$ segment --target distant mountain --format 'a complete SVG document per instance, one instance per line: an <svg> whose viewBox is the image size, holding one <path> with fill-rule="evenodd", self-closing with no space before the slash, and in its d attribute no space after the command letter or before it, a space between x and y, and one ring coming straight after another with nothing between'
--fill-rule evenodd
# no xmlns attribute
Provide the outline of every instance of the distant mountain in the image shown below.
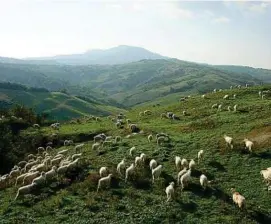
<svg viewBox="0 0 271 224"><path fill-rule="evenodd" d="M38 61L54 61L61 64L79 65L102 64L120 64L133 62L145 59L164 59L169 58L152 52L140 47L129 46L123 45L104 50L99 49L89 50L84 53L80 54L62 55L50 57L46 57L28 58L25 60Z"/></svg>

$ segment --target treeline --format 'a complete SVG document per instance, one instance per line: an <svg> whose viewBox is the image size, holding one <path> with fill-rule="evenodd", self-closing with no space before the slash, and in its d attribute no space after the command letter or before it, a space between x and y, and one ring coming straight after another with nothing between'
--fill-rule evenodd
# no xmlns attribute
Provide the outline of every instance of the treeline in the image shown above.
<svg viewBox="0 0 271 224"><path fill-rule="evenodd" d="M0 82L0 88L6 89L17 90L31 91L34 92L48 92L50 91L45 88L29 87L19 84L7 82Z"/></svg>

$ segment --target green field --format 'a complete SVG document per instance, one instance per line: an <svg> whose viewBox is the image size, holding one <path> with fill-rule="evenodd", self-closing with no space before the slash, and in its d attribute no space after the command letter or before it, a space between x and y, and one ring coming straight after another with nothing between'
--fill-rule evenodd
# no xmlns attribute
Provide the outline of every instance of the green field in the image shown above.
<svg viewBox="0 0 271 224"><path fill-rule="evenodd" d="M122 129L118 129L108 118L103 118L101 122L92 121L79 124L73 124L63 123L59 131L54 131L47 127L37 130L30 128L20 133L23 139L34 139L42 136L52 141L51 133L57 133L55 149L50 153L54 155L59 151L69 147L69 155L74 153L73 146L59 147L60 142L66 139L72 139L78 144L84 142L83 154L79 167L66 176L70 181L61 180L51 182L37 189L33 194L14 201L17 188L11 187L0 190L0 223L143 223L153 224L162 223L212 223L227 224L235 223L242 224L271 223L271 195L263 181L260 171L271 166L271 97L261 100L257 94L260 89L270 89L271 85L244 89L224 90L220 92L206 94L206 99L202 99L200 95L193 95L184 102L179 102L177 93L170 98L159 98L160 106L153 106L156 102L149 102L133 108L124 114L144 132L129 138L125 138L130 132L126 126ZM175 166L175 156L188 159L196 159L196 168L192 173L192 182L182 192L180 187L175 188L176 197L173 201L166 203L165 189L171 181L176 181L177 172ZM125 156L127 167L134 161L134 157L129 156L129 150L132 146L136 147L136 156L143 152L147 155L147 161L144 167L137 169L133 179L126 183L116 172L116 166ZM119 135L123 137L122 142L105 147L97 151L91 149L93 135L101 132L115 136ZM107 166L113 174L113 178L110 189L96 192L97 183L99 178L98 171L101 166ZM148 163L149 159L155 159L158 163L164 165L160 180L151 184L151 173ZM66 109L74 106L74 101L65 95L54 93L47 98L48 104L63 102ZM148 143L147 135L165 131L170 137L171 141L159 146L154 142ZM246 199L246 208L242 211L233 203L230 190L234 186ZM199 183L199 177L203 172L212 182L204 192ZM160 113L171 111L180 116L180 120L160 119ZM243 139L247 137L254 142L253 154L244 149ZM226 134L234 138L234 149L230 150L226 146L222 134ZM197 152L202 149L205 153L203 163L197 164ZM139 112L147 109L152 110L152 115L140 117ZM215 103L223 103L222 112L210 107ZM227 111L227 107L238 104L237 112ZM79 104L75 107L84 110L85 104ZM222 99L225 94L231 95L229 100ZM187 110L188 116L181 115L183 110ZM237 94L236 99L232 99L233 94Z"/></svg>

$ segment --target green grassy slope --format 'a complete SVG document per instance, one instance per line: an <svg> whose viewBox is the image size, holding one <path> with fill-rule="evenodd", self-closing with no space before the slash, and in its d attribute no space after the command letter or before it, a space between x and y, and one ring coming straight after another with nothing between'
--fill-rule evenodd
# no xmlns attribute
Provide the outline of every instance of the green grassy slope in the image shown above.
<svg viewBox="0 0 271 224"><path fill-rule="evenodd" d="M0 101L6 102L10 102L12 104L8 106L10 106L15 103L24 105L28 107L34 108L37 113L47 113L50 119L60 120L61 121L86 115L108 115L112 113L117 113L124 110L115 107L106 105L99 103L86 101L74 96L58 92L35 92L24 90L16 90L0 88Z"/></svg>
<svg viewBox="0 0 271 224"><path fill-rule="evenodd" d="M59 185L53 182L38 190L32 195L14 202L16 191L15 187L8 188L0 191L0 223L19 223L23 220L29 223L101 223L221 223L225 224L236 223L244 224L257 223L271 223L271 208L270 204L271 196L262 180L260 170L271 166L271 119L270 114L271 104L270 97L264 100L259 100L258 92L261 87L254 87L249 89L227 90L217 93L206 94L206 99L202 99L198 94L183 102L172 102L166 105L161 101L161 106L151 107L151 104L133 108L126 116L137 124L145 132L129 138L123 138L123 142L95 151L90 148L94 141L84 141L83 158L80 167L67 177L71 179L71 183L67 183L62 180ZM116 166L125 156L128 166L134 161L134 157L129 157L129 150L132 146L136 146L136 154L145 153L149 159L155 158L158 163L163 165L163 171L160 179L152 185L151 176L148 164L137 170L133 180L126 182L116 174ZM165 187L172 181L176 181L177 172L174 161L175 156L190 159L197 157L197 152L202 149L205 151L203 163L198 164L192 174L192 182L182 193L180 187L176 187L176 197L173 201L166 203ZM100 122L95 122L71 125L63 124L58 133L58 141L68 138L74 139L78 143L82 141L81 137L88 133L96 133L105 132L110 135L120 135L124 137L131 132L126 128L118 130L109 119L104 119ZM98 171L101 166L107 166L114 175L110 189L96 192L98 178ZM246 199L246 209L241 211L232 203L230 190L234 186ZM147 139L148 134L155 134L159 132L165 132L170 135L171 141L161 146L157 146L155 142L149 143ZM48 128L37 130L31 128L20 134L24 137L34 138L39 135L49 137L54 131ZM199 184L199 176L204 172L209 179L214 181L204 192ZM171 121L167 119L160 119L160 114L167 111L172 111L180 116L180 121ZM254 152L250 154L245 150L242 141L245 136L255 142ZM224 132L234 138L234 149L230 150L226 148L223 138ZM149 108L154 113L150 116L139 117L139 112ZM210 108L215 103L223 103L222 112ZM236 99L222 100L225 94L231 95L237 94ZM229 111L225 108L238 104L238 112ZM182 116L183 109L187 111L189 116ZM56 147L52 154L64 149ZM74 153L73 147L69 145L70 153Z"/></svg>

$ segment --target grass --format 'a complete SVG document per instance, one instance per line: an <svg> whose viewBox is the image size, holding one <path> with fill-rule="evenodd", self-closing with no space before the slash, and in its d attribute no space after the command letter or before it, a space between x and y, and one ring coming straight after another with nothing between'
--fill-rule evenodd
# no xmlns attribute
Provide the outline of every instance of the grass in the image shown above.
<svg viewBox="0 0 271 224"><path fill-rule="evenodd" d="M124 137L122 142L97 151L91 150L92 140L87 138L83 139L82 136L104 132L110 135L117 135L126 136L130 131L126 128L118 130L111 121L105 118L100 122L91 122L79 124L63 124L58 133L58 143L67 138L73 138L77 143L84 142L83 157L80 167L72 173L67 174L67 178L72 180L66 184L63 180L59 186L54 182L40 189L34 194L14 202L16 188L12 187L0 191L0 223L25 223L145 223L239 223L243 224L258 223L270 223L271 219L270 193L262 180L260 170L270 167L271 155L271 119L270 115L271 103L270 98L265 100L259 100L257 93L260 87L220 92L215 94L206 94L207 99L203 99L196 94L185 102L172 103L165 103L161 100L161 106L153 107L149 103L134 108L125 114L143 130L145 134L140 134L128 139ZM176 197L174 201L166 203L165 189L172 180L176 180L177 173L174 163L174 159L176 155L189 159L196 159L197 153L201 148L205 151L203 163L197 165L192 175L192 183L182 193L179 187L176 188ZM138 170L132 180L126 183L115 173L116 165L125 157L128 165L135 160L128 153L131 146L136 146L136 154L145 153L148 158L144 168ZM98 170L102 166L108 166L114 176L110 190L103 190L97 193ZM151 183L151 175L147 163L152 158L156 159L158 163L164 165L161 179L154 184ZM170 142L158 147L155 143L148 143L147 138L148 133L167 132L171 138ZM247 205L244 211L239 210L232 202L230 190L234 186L246 199ZM38 135L49 136L54 132L49 128L43 128L38 131L31 128L20 134L25 138L34 138ZM199 176L204 172L209 179L215 181L204 192L199 184ZM167 111L172 111L181 117L180 121L172 121L165 119L160 119L160 114ZM245 150L242 141L245 136L255 142L254 152L250 154ZM227 149L222 137L224 133L233 137L235 145L233 150ZM150 108L153 112L152 116L139 117L139 112ZM218 112L214 109L210 109L213 103L223 103L223 111ZM231 94L237 93L237 100L221 100L225 94ZM226 111L227 106L238 104L238 109L237 113ZM65 147L54 147L53 155ZM182 116L183 109L187 111L189 116ZM70 153L74 153L73 147L69 145Z"/></svg>

